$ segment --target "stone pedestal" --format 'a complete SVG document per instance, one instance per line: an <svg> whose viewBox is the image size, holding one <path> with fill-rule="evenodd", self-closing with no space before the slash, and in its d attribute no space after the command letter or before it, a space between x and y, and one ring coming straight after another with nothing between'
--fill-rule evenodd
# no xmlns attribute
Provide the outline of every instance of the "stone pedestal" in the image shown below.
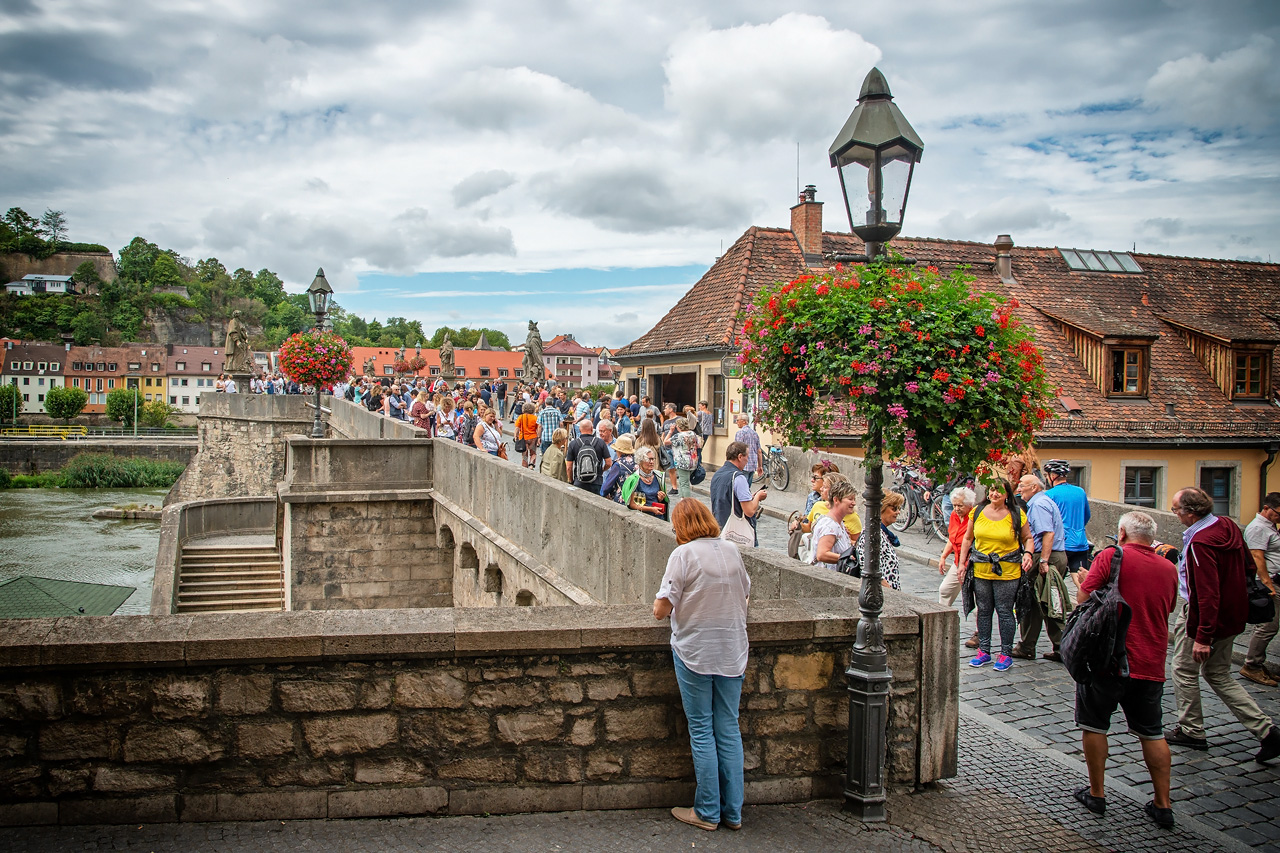
<svg viewBox="0 0 1280 853"><path fill-rule="evenodd" d="M228 375L235 381L238 393L252 393L251 381L255 375L251 372L229 372Z"/></svg>
<svg viewBox="0 0 1280 853"><path fill-rule="evenodd" d="M459 378L457 374L452 372L446 373L442 372L438 378L442 379L452 388Z"/></svg>

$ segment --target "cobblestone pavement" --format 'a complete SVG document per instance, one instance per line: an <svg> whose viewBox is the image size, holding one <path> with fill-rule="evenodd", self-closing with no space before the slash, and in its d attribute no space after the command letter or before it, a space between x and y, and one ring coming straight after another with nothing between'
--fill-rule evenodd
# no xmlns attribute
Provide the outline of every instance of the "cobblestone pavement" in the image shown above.
<svg viewBox="0 0 1280 853"><path fill-rule="evenodd" d="M1210 828L1269 853L1280 853L1280 759L1265 767L1251 760L1259 746L1207 686L1202 685L1206 731L1212 747L1205 753L1174 746L1172 796L1176 815L1193 817ZM1062 666L1045 660L1015 661L1013 669L1001 674L988 667L976 669L966 665L971 651L961 648L961 708L1003 722L1040 744L1080 764L1075 777L1055 776L1066 793L1066 809L1079 809L1069 792L1086 783L1079 732L1074 726L1074 683ZM1137 739L1125 733L1122 713L1116 712L1106 781L1125 784L1142 793L1137 812L1145 827L1151 827L1139 810L1150 797L1151 789ZM922 597L936 599L939 576L935 566L907 556L941 553L942 545L911 530L901 536L904 547L900 550L903 590ZM785 551L787 537L783 520L766 515L759 524L760 546ZM1280 722L1280 690L1238 679L1264 711ZM1164 691L1164 716L1166 727L1175 722L1172 683ZM769 495L779 509L799 500L786 492ZM961 730L962 778L968 778L965 747L970 727ZM972 617L960 627L966 638L975 627ZM1025 784L1038 785L1040 774L1033 770ZM1039 652L1049 651L1048 639L1042 637ZM1272 663L1278 659L1272 645Z"/></svg>

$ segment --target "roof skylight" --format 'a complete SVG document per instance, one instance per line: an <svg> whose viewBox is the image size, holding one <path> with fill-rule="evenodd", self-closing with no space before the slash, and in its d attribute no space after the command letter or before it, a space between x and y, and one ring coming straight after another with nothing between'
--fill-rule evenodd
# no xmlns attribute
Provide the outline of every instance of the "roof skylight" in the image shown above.
<svg viewBox="0 0 1280 853"><path fill-rule="evenodd" d="M1142 269L1129 253L1071 249L1058 249L1070 270L1121 273L1143 273Z"/></svg>

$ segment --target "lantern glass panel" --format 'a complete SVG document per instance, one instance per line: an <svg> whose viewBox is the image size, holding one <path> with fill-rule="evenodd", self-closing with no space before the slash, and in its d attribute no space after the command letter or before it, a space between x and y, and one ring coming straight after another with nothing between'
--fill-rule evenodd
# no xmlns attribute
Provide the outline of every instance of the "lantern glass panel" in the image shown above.
<svg viewBox="0 0 1280 853"><path fill-rule="evenodd" d="M909 183L913 164L911 156L904 152L902 157L882 161L882 210L880 223L902 225Z"/></svg>

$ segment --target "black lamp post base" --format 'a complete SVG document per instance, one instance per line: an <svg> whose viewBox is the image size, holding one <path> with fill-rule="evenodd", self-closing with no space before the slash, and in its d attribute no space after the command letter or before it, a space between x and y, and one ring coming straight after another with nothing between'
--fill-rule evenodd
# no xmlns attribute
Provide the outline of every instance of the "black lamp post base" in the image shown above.
<svg viewBox="0 0 1280 853"><path fill-rule="evenodd" d="M886 821L884 774L889 690L893 673L885 666L883 653L862 654L855 648L846 674L850 699L848 751L844 797L845 809L864 822L882 822Z"/></svg>

